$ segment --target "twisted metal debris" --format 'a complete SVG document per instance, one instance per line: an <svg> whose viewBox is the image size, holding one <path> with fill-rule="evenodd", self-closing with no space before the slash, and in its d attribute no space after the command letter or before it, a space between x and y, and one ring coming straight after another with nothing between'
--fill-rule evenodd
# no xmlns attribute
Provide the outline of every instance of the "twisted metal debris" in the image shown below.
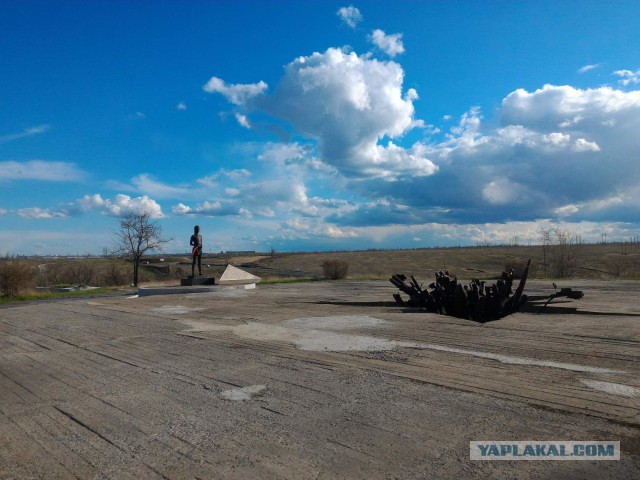
<svg viewBox="0 0 640 480"><path fill-rule="evenodd" d="M474 279L467 286L457 282L457 277L451 277L448 272L436 272L436 280L429 285L428 289L423 289L412 275L409 281L406 276L401 274L392 275L390 282L410 297L408 301L403 300L400 293L393 294L394 298L399 305L424 309L429 312L467 319L483 323L489 321L499 319L520 310L527 300L527 296L523 294L531 261L529 260L516 289L512 290L514 278L513 271L502 273L501 278L497 280L495 284L489 285L484 281Z"/></svg>

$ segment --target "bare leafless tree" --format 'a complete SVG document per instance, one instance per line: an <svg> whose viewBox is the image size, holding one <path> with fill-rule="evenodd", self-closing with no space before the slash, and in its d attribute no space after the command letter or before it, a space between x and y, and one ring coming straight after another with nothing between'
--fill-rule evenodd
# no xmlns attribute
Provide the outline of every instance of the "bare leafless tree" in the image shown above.
<svg viewBox="0 0 640 480"><path fill-rule="evenodd" d="M574 273L582 247L581 241L579 235L555 226L548 228L542 228L540 232L543 243L543 252L545 268L545 276L547 262L550 263L551 270L553 275L558 278L565 278L570 276Z"/></svg>
<svg viewBox="0 0 640 480"><path fill-rule="evenodd" d="M162 245L170 241L162 238L162 230L160 225L151 219L151 214L146 211L129 213L120 220L120 229L115 233L117 240L117 247L114 253L131 259L133 264L133 285L138 287L139 269L140 261L144 254L151 251L162 251Z"/></svg>

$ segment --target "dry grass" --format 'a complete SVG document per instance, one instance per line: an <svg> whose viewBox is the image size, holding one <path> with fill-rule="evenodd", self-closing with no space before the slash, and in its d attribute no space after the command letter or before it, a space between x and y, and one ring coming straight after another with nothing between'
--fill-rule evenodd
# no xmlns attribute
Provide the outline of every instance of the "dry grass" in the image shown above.
<svg viewBox="0 0 640 480"><path fill-rule="evenodd" d="M551 271L548 267L545 277L542 246L496 246L491 247L436 248L432 249L355 251L351 252L323 252L280 254L275 258L261 259L254 264L281 270L300 271L319 276L323 276L322 263L328 258L345 261L349 263L349 278L387 278L396 273L412 274L419 278L432 278L437 271L446 270L461 279L469 279L473 278L490 279L497 278L507 265L520 265L530 258L535 267L531 273L534 278L551 278ZM594 245L582 245L581 253L577 260L577 266L574 278L609 278L640 279L640 248L624 248L618 244L596 244Z"/></svg>
<svg viewBox="0 0 640 480"><path fill-rule="evenodd" d="M35 283L35 278L37 270L31 262L27 260L11 260L0 263L0 293L5 296L14 296L31 291Z"/></svg>
<svg viewBox="0 0 640 480"><path fill-rule="evenodd" d="M266 281L318 279L327 276L322 263L331 260L348 264L348 279L385 279L396 273L411 275L422 281L432 279L437 271L445 270L462 280L475 278L484 279L495 279L507 268L519 270L528 258L532 260L531 278L552 278L553 270L549 264L545 270L542 246L492 246L486 247L444 248L405 250L384 250L296 253L278 253L273 255L211 256L203 258L203 276L219 276L228 263L251 271L252 266L258 269L254 272ZM35 285L46 286L82 283L99 287L130 285L132 276L131 263L120 259L70 259L34 258L27 260L0 260L0 295L16 295L28 290ZM640 248L636 245L606 244L580 245L580 254L577 259L574 278L607 279L640 279ZM175 284L176 279L191 274L191 259L187 257L164 255L165 261L150 259L148 264L141 265L141 284Z"/></svg>

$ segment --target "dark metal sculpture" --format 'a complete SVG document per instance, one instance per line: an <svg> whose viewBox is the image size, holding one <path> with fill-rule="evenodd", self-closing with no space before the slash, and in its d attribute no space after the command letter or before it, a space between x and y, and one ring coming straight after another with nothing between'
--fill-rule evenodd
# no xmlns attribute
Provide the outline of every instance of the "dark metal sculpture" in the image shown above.
<svg viewBox="0 0 640 480"><path fill-rule="evenodd" d="M423 288L412 275L409 282L405 275L399 274L391 276L390 282L402 292L409 296L409 300L405 302L399 293L393 294L394 298L399 305L425 309L429 312L467 319L483 323L487 321L496 320L520 310L527 300L527 296L523 294L531 261L529 260L518 285L514 293L512 287L514 278L513 271L503 272L501 277L492 286L481 280L473 280L467 285L459 284L456 277L451 277L448 272L436 272L436 281L430 284L427 290Z"/></svg>
<svg viewBox="0 0 640 480"><path fill-rule="evenodd" d="M535 302L546 301L542 307L538 309L538 312L542 312L554 299L559 298L567 298L571 299L576 300L582 299L584 295L582 291L576 290L571 289L573 288L562 288L557 292L557 285L553 282L553 286L556 291L555 293L547 296L530 296L529 300L533 302L533 305L540 305Z"/></svg>

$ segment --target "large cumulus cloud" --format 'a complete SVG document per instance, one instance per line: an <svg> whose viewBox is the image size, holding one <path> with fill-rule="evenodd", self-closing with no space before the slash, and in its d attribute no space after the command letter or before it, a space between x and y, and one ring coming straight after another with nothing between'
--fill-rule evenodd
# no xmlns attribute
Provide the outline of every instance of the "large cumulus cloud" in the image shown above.
<svg viewBox="0 0 640 480"><path fill-rule="evenodd" d="M401 189L391 188L383 182L372 181L362 188L362 193L373 197L389 199L392 203L408 205L413 209L411 219L417 215L425 221L460 223L500 222L549 218L570 221L600 220L619 221L628 220L639 215L637 186L640 182L640 135L640 91L627 92L606 87L591 89L547 85L535 91L516 90L505 97L499 113L500 125L492 129L485 128L480 110L476 107L463 115L459 123L440 141L423 145L424 153L438 165L440 171L432 177L407 179ZM387 208L385 218L405 224L406 212L390 215ZM353 222L359 213L352 211L342 219L343 224ZM369 207L363 204L360 209L363 216Z"/></svg>
<svg viewBox="0 0 640 480"><path fill-rule="evenodd" d="M304 193L281 198L255 184L251 188L262 195L247 195L239 188L233 200L236 212L249 201L265 205L268 197L280 210L322 218L337 228L394 225L449 224L491 224L548 220L560 222L632 222L640 216L640 162L640 91L634 90L628 73L621 83L627 90L607 86L585 89L547 84L534 91L518 89L505 96L495 118L485 121L479 107L471 107L448 132L440 133L438 128L424 128L424 139L408 145L406 133L426 125L416 115L414 104L419 97L414 89L403 90L405 72L399 63L330 47L327 51L297 58L285 66L282 78L271 90L264 84L230 85L216 79L213 84L225 86L213 91L224 94L242 116L258 111L287 122L306 143L284 146L258 156L288 167L296 164L308 174L299 173L283 191ZM349 192L349 200L332 209L308 192L309 177L321 174L336 187ZM229 92L252 92L243 97Z"/></svg>
<svg viewBox="0 0 640 480"><path fill-rule="evenodd" d="M393 141L422 123L414 118L415 112L413 102L419 97L413 88L403 93L404 71L398 63L383 61L330 47L326 52L298 58L286 65L284 75L272 94L251 96L238 103L239 96L231 97L226 94L230 101L249 109L259 109L287 122L305 137L316 140L320 159L348 178L378 178L388 181L395 181L408 176L424 177L434 174L438 169L424 154L424 150L417 146L407 149ZM263 91L260 85L225 85L225 91ZM206 89L212 92L225 93L220 89ZM214 77L216 86L221 83Z"/></svg>

